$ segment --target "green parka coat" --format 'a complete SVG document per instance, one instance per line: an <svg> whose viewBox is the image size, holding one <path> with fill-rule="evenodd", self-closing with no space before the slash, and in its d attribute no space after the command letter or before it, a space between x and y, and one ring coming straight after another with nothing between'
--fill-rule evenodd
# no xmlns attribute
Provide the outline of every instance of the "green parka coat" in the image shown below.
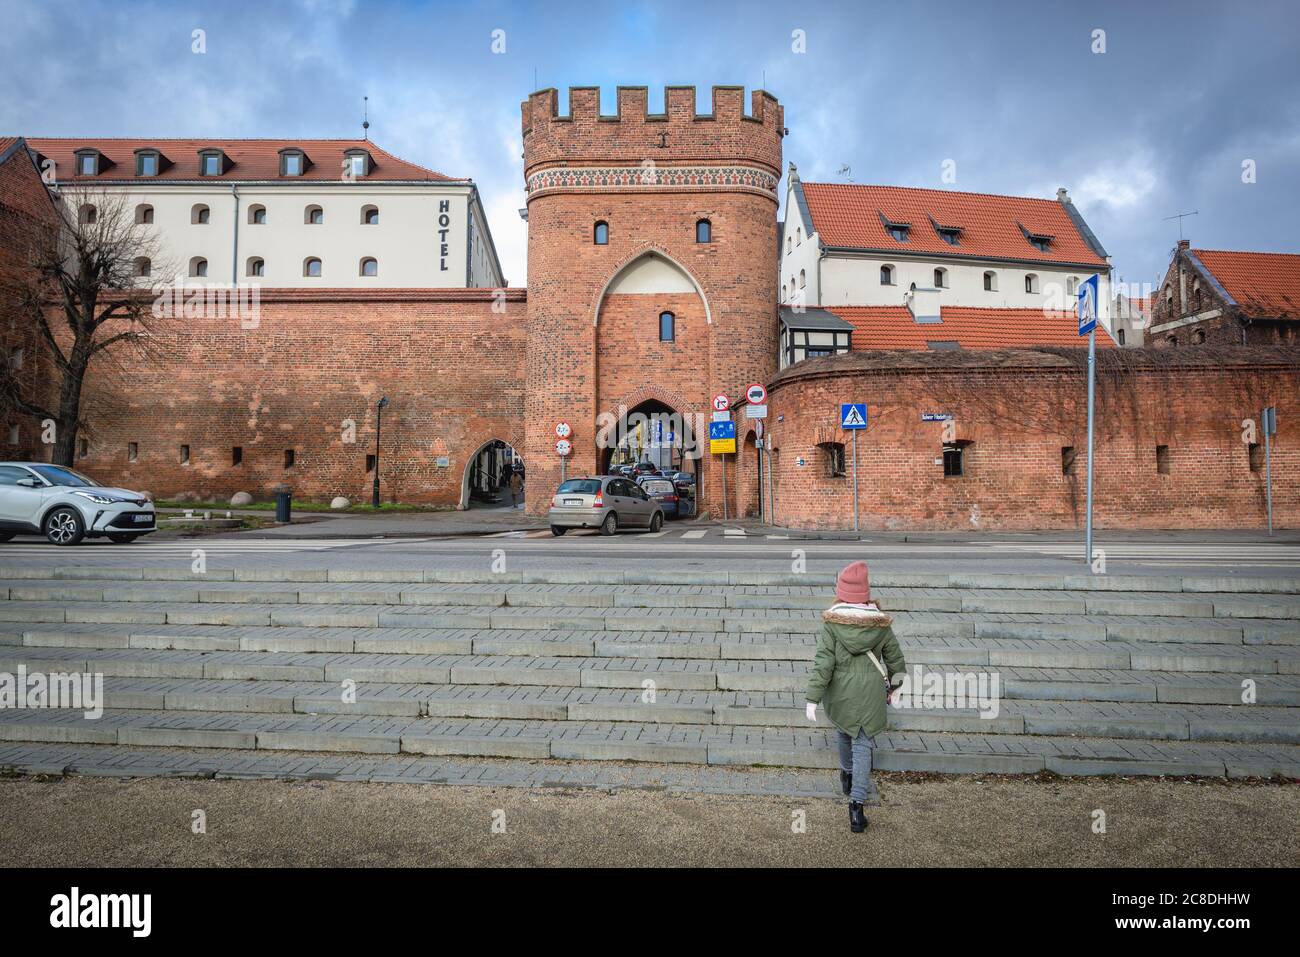
<svg viewBox="0 0 1300 957"><path fill-rule="evenodd" d="M827 718L841 731L855 738L861 729L872 737L885 728L887 696L884 677L866 652L872 652L888 673L890 684L895 687L902 681L907 666L892 629L892 617L874 607L839 603L823 612L823 626L819 635L814 663L809 675L806 700L823 706Z"/></svg>

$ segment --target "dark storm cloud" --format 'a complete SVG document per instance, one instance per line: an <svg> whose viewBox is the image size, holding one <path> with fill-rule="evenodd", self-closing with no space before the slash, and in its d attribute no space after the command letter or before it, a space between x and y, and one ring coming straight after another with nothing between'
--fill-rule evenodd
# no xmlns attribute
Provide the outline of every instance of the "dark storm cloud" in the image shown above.
<svg viewBox="0 0 1300 957"><path fill-rule="evenodd" d="M640 4L590 5L370 3L318 0L294 3L4 3L0 54L9 68L0 111L0 131L37 135L347 136L359 132L362 94L370 94L373 139L403 157L480 183L508 277L524 280L524 229L515 211L523 205L518 104L532 86L603 85L609 111L614 83L651 84L652 103L666 83L696 83L705 109L711 83L766 85L785 104L790 135L784 147L805 178L833 180L844 165L854 181L1047 196L1066 185L1126 278L1145 281L1161 273L1179 229L1163 216L1199 209L1184 227L1199 246L1298 251L1292 220L1300 203L1299 6L1291 3L1052 3ZM206 30L207 53L191 52L195 29ZM1257 183L1241 182L1245 160L1256 162ZM492 53L493 30L504 30L505 54ZM939 180L946 159L955 163L956 183ZM806 54L791 51L796 29L806 37ZM1105 30L1105 53L1093 53L1095 30Z"/></svg>

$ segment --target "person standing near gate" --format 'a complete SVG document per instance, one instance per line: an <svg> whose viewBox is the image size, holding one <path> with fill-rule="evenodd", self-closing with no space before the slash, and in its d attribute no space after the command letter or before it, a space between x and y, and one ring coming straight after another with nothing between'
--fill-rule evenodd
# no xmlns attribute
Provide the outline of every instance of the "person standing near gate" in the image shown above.
<svg viewBox="0 0 1300 957"><path fill-rule="evenodd" d="M522 507L523 479L521 472L517 469L513 469L509 482L512 500L512 508L517 508Z"/></svg>
<svg viewBox="0 0 1300 957"><path fill-rule="evenodd" d="M841 788L849 798L851 832L862 833L868 826L863 807L869 789L874 737L885 728L887 701L903 680L907 664L892 630L892 618L871 601L867 563L858 560L843 568L837 577L836 592L837 603L822 613L823 622L807 687L806 712L808 720L815 721L818 703L836 729L839 755Z"/></svg>

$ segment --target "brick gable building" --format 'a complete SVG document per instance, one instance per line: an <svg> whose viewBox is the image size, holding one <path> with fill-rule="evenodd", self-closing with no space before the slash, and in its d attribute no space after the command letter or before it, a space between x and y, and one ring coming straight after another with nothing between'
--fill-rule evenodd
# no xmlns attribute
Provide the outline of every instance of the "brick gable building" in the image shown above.
<svg viewBox="0 0 1300 957"><path fill-rule="evenodd" d="M1195 249L1184 239L1178 245L1163 282L1152 304L1146 343L1158 347L1204 344L1300 344L1300 254Z"/></svg>

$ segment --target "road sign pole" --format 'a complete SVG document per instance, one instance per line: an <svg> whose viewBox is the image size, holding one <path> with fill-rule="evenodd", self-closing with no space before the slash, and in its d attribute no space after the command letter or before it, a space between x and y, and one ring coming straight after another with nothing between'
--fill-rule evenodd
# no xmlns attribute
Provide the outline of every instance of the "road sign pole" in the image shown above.
<svg viewBox="0 0 1300 957"><path fill-rule="evenodd" d="M728 520L728 499L727 484L726 453L720 454L720 464L722 471L723 507L723 514L724 522Z"/></svg>
<svg viewBox="0 0 1300 957"><path fill-rule="evenodd" d="M1266 409L1263 416L1264 422L1265 454L1266 492L1268 531L1269 536L1273 536L1273 512L1271 482L1271 446L1269 410Z"/></svg>
<svg viewBox="0 0 1300 957"><path fill-rule="evenodd" d="M1086 553L1085 560L1091 570L1093 566L1093 492L1094 470L1094 420L1095 392L1096 332L1095 327L1089 332L1089 347L1087 365L1088 378L1087 387L1087 470L1086 493Z"/></svg>
<svg viewBox="0 0 1300 957"><path fill-rule="evenodd" d="M852 432L853 477L853 497L854 529L855 533L859 531L859 510L858 487L858 473L856 447L857 443L856 439L857 431L855 428Z"/></svg>
<svg viewBox="0 0 1300 957"><path fill-rule="evenodd" d="M768 444L765 448L765 452L767 460L767 472L768 494L769 498L768 505L769 522L774 528L776 525L774 503L774 468L770 446L771 439L770 434L767 440ZM760 486L760 498L762 494L762 490Z"/></svg>

